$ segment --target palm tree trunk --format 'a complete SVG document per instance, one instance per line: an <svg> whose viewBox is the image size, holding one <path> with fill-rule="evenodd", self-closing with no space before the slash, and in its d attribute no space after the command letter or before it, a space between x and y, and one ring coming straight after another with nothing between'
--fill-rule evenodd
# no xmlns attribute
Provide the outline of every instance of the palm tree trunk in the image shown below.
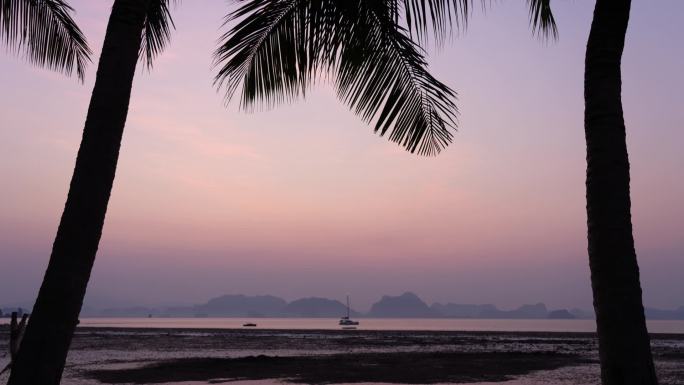
<svg viewBox="0 0 684 385"><path fill-rule="evenodd" d="M630 12L630 0L597 0L587 47L585 67L585 132L587 147L587 180L588 248L601 363L601 376L603 385L657 384L645 321L638 267L632 232L630 205L630 175L621 97L621 61Z"/></svg>
<svg viewBox="0 0 684 385"><path fill-rule="evenodd" d="M148 0L115 0L107 29L83 135L64 211L60 223L45 276L9 379L8 385L59 385L70 344L76 326L100 239L108 203L114 179L121 141L128 110L130 95L141 43L141 38Z"/></svg>

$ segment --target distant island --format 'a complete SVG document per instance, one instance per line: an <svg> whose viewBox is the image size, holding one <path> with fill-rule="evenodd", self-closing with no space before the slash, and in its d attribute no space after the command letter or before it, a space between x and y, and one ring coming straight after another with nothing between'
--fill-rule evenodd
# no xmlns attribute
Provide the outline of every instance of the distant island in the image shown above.
<svg viewBox="0 0 684 385"><path fill-rule="evenodd" d="M316 297L301 298L290 302L273 295L253 296L239 295L225 295L210 299L206 303L189 306L161 307L147 307L139 306L102 308L84 307L81 313L81 317L246 317L250 318L271 317L336 318L346 314L346 305L338 300ZM350 315L355 318L420 318L489 319L590 319L594 317L593 311L580 309L549 309L544 303L526 304L511 310L502 310L491 304L472 304L438 303L428 304L411 291L397 296L386 295L372 305L367 313L351 310ZM684 305L676 309L669 310L645 308L646 318L656 320L684 320ZM16 307L0 307L0 316L7 315L13 311L17 311ZM30 309L29 305L20 310Z"/></svg>

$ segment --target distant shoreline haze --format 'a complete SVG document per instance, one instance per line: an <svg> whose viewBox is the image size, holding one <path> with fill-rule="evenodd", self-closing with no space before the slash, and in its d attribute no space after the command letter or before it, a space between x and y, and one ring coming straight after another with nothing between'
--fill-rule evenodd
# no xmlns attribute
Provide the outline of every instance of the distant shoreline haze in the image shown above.
<svg viewBox="0 0 684 385"><path fill-rule="evenodd" d="M160 306L156 307L140 306L102 307L84 306L81 312L81 317L240 317L269 318L273 317L334 318L346 315L346 305L338 300L319 297L300 298L289 302L281 298L270 295L249 296L239 294L215 297L202 304L186 306ZM368 312L354 311L353 306L350 312L351 318L435 318L478 319L592 319L594 315L592 310L574 308L570 309L562 309L548 308L544 303L526 304L511 310L502 310L491 304L478 304L434 303L429 305L412 292L406 292L398 296L386 295L374 303ZM664 309L646 308L646 318L654 320L684 320L684 305L676 309ZM20 307L26 312L31 306L27 304L21 305L14 304L10 306L1 306L2 316L7 316Z"/></svg>

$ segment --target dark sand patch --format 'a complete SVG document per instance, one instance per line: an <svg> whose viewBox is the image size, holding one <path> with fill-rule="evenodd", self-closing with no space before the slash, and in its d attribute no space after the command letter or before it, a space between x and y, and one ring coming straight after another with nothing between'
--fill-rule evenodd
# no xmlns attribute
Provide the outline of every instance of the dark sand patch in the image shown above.
<svg viewBox="0 0 684 385"><path fill-rule="evenodd" d="M107 383L159 383L189 381L282 379L295 383L323 384L375 382L413 384L458 383L511 380L511 376L527 374L532 371L557 369L564 366L585 364L587 360L577 355L553 353L459 353L441 352L437 353L371 353L281 357L260 355L238 358L194 358L164 361L129 369L99 369L85 372L83 376Z"/></svg>

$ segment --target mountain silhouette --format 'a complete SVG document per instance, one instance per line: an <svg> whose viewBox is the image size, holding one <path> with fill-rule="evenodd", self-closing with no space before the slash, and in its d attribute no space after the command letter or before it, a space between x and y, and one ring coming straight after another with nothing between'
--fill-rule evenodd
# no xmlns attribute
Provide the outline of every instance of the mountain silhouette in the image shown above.
<svg viewBox="0 0 684 385"><path fill-rule="evenodd" d="M435 317L440 315L433 310L415 294L410 292L406 292L399 296L383 296L381 300L373 304L369 314L370 317L390 318L416 318Z"/></svg>
<svg viewBox="0 0 684 385"><path fill-rule="evenodd" d="M283 313L288 316L309 317L340 317L346 315L347 307L342 303L340 301L317 297L312 297L295 300L286 305L282 310ZM351 311L351 316L358 316L358 313Z"/></svg>
<svg viewBox="0 0 684 385"><path fill-rule="evenodd" d="M547 318L550 319L573 319L577 318L566 309L561 309L559 310L555 310L548 313Z"/></svg>
<svg viewBox="0 0 684 385"><path fill-rule="evenodd" d="M346 306L341 301L319 297L307 297L288 302L281 298L269 295L257 296L235 295L223 295L209 300L205 303L192 306L170 306L162 307L126 306L98 308L92 305L83 307L81 317L145 317L149 315L165 317L329 317L336 318L346 314ZM512 310L501 310L492 304L433 303L430 307L414 293L408 292L398 296L385 295L373 305L369 313L351 312L351 317L402 318L471 318L494 319L592 319L594 315L593 311L574 308L549 311L544 303L524 305ZM674 309L665 309L645 308L646 318L657 320L684 320L684 305ZM0 306L2 316L6 316L17 309L13 304ZM25 310L30 312L30 307L26 305Z"/></svg>
<svg viewBox="0 0 684 385"><path fill-rule="evenodd" d="M669 320L684 320L684 306L677 309L671 310L666 310L651 308L645 308L645 312L646 318L652 319Z"/></svg>

